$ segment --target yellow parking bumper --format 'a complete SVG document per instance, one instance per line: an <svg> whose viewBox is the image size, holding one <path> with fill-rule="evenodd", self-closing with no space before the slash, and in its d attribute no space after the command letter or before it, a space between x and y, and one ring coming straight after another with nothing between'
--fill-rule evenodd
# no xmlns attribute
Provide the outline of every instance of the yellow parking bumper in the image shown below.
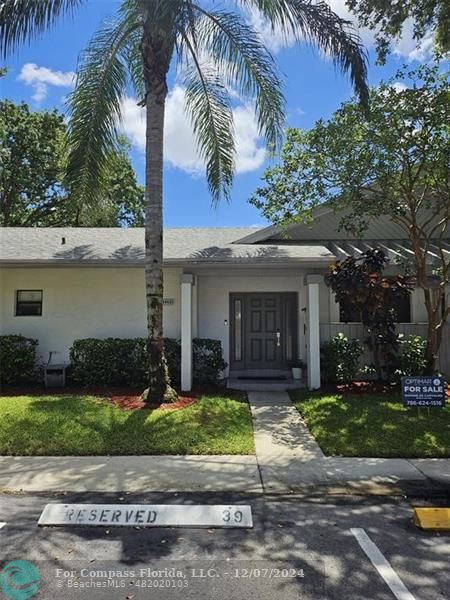
<svg viewBox="0 0 450 600"><path fill-rule="evenodd" d="M426 507L422 508L415 508L413 517L415 525L422 529L427 530L433 530L450 531L450 508L430 507Z"/></svg>

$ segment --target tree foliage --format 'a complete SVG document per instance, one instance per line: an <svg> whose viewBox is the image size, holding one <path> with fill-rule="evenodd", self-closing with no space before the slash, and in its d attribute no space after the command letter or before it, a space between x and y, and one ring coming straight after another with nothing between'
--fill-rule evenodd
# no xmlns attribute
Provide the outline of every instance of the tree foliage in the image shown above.
<svg viewBox="0 0 450 600"><path fill-rule="evenodd" d="M61 198L63 193L61 183L63 168L65 126L61 115L56 112L32 112L26 104L16 105L8 101L1 101L0 106L0 222L2 226L40 223L39 215L50 211Z"/></svg>
<svg viewBox="0 0 450 600"><path fill-rule="evenodd" d="M164 114L168 91L168 74L172 63L177 62L186 92L185 108L191 122L200 155L205 163L206 179L214 202L229 196L234 174L236 149L231 98L235 92L254 106L259 132L269 147L275 149L280 142L284 120L284 101L281 82L273 58L256 31L247 23L243 10L257 10L268 25L315 45L330 57L341 71L348 73L357 94L363 103L367 102L367 58L358 36L350 24L336 15L325 1L295 0L237 0L232 6L189 0L122 0L114 17L100 28L79 60L76 87L70 100L69 154L67 172L72 197L91 206L97 205L112 151L116 147L123 95L132 87L146 111L145 262L149 371L149 387L145 397L152 401L160 401L165 397L173 396L164 357L163 326L163 170ZM84 0L4 0L0 5L0 50L5 55L25 41L49 28L60 15L78 6Z"/></svg>
<svg viewBox="0 0 450 600"><path fill-rule="evenodd" d="M376 37L378 56L380 62L384 63L392 41L400 38L405 27L412 23L414 39L419 42L424 39L427 34L434 34L436 45L438 49L444 52L450 52L450 3L446 0L403 0L399 2L392 2L388 0L346 0L347 7L358 17L359 26L369 28L376 31Z"/></svg>
<svg viewBox="0 0 450 600"><path fill-rule="evenodd" d="M128 156L129 145L123 137L111 157L105 177L101 196L96 206L88 206L72 198L69 187L64 184L67 158L67 135L63 116L56 111L46 111L32 112L26 103L16 104L5 100L0 103L0 226L143 226L144 194L143 187L138 185Z"/></svg>
<svg viewBox="0 0 450 600"><path fill-rule="evenodd" d="M359 372L359 360L363 352L363 347L359 340L355 339L348 339L343 333L339 333L327 341L322 344L320 352L321 354L321 376L324 382L335 384L339 383L350 384L354 382Z"/></svg>
<svg viewBox="0 0 450 600"><path fill-rule="evenodd" d="M370 220L384 214L403 231L404 239L409 240L413 251L410 263L403 266L411 269L423 291L428 317L427 371L434 371L444 325L449 315L450 254L448 245L450 240L450 84L447 74L439 72L439 66L422 66L414 71L401 70L391 81L371 90L369 116L354 102L344 103L328 121L321 120L309 131L289 129L282 154L282 164L268 169L264 176L265 186L258 189L251 202L260 208L265 217L276 223L288 224L297 221L311 220L315 209L323 203L329 203L341 215L340 227L358 236L367 228ZM431 268L430 261L432 254L435 265Z"/></svg>
<svg viewBox="0 0 450 600"><path fill-rule="evenodd" d="M337 302L351 304L361 315L361 320L367 334L365 342L372 353L374 363L373 366L380 380L391 381L397 365L398 339L396 331L397 315L394 307L398 299L407 296L413 287L413 280L401 274L387 277L383 273L389 261L383 251L377 247L366 252L359 258L349 257L342 261L337 261L325 275L325 282L334 292Z"/></svg>

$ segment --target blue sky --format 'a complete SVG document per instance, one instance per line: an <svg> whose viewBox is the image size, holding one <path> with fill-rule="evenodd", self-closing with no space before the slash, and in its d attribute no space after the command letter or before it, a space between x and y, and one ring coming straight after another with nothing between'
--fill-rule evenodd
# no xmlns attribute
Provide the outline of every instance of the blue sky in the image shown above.
<svg viewBox="0 0 450 600"><path fill-rule="evenodd" d="M171 88L167 109L165 165L165 224L169 227L198 226L244 226L265 224L257 210L248 204L248 199L260 183L260 178L268 162L265 156L263 141L258 136L250 105L236 104L235 120L238 137L237 173L230 204L223 204L213 210L200 163L196 153L189 126L183 114L183 90L172 75ZM90 0L72 16L61 20L53 30L20 51L6 61L8 75L0 80L1 96L17 102L24 100L34 109L50 109L55 107L64 112L64 98L71 88L78 55L100 23L114 12L116 0ZM257 15L252 15L252 20L275 57L285 84L284 89L287 101L287 125L304 128L310 128L317 119L328 116L344 101L350 98L352 91L346 77L335 72L332 62L305 45L294 45L288 40L284 48L277 33L270 33ZM395 45L386 65L382 67L376 65L371 31L359 31L370 54L369 81L372 86L392 76L403 63L426 59L430 46L430 39L426 39L421 49L417 49L411 37L411 26L407 23L402 37ZM143 181L144 158L142 153L143 133L142 117L134 99L131 95L123 100L124 116L123 129L133 143L132 159L139 181ZM343 0L328 0L333 9L343 16L349 18Z"/></svg>

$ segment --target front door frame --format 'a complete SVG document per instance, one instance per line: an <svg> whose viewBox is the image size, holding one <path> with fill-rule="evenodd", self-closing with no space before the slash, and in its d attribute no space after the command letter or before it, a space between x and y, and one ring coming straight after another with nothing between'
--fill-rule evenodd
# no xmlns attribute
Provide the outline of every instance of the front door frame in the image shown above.
<svg viewBox="0 0 450 600"><path fill-rule="evenodd" d="M256 370L254 365L248 366L248 348L247 329L245 321L247 313L247 304L252 296L278 296L280 305L280 326L282 347L281 354L281 368L275 370L287 371L298 358L298 292L276 292L266 291L264 292L230 292L229 297L229 322L230 326L229 345L229 355L230 371L235 372L248 371L256 374L257 370L263 372L273 371L265 367ZM236 320L235 301L240 301L240 332ZM239 338L236 340L236 334L240 336L240 359L236 359L236 341L239 348Z"/></svg>

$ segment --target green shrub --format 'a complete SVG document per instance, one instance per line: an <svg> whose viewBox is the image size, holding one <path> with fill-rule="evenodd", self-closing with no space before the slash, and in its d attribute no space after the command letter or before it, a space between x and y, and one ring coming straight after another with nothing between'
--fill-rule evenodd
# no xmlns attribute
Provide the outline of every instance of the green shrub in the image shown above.
<svg viewBox="0 0 450 600"><path fill-rule="evenodd" d="M179 386L181 381L181 344L179 340L171 338L167 338L164 340L165 348L166 362L167 362L169 374L171 379L172 386Z"/></svg>
<svg viewBox="0 0 450 600"><path fill-rule="evenodd" d="M37 381L38 375L38 371L36 363L36 351L38 340L27 338L21 335L4 335L0 337L0 383L13 384L28 383Z"/></svg>
<svg viewBox="0 0 450 600"><path fill-rule="evenodd" d="M351 383L355 379L359 369L359 360L363 351L363 347L357 339L348 339L343 333L339 333L321 346L321 366L322 376L325 382L330 383Z"/></svg>
<svg viewBox="0 0 450 600"><path fill-rule="evenodd" d="M223 356L221 343L219 340L199 338L193 339L193 378L196 383L216 383L219 378L221 372L227 367L227 363L224 361Z"/></svg>
<svg viewBox="0 0 450 600"><path fill-rule="evenodd" d="M399 341L400 347L400 352L398 361L399 365L396 374L398 377L405 376L422 376L426 365L425 354L427 340L418 335L410 335L404 339L400 337Z"/></svg>
<svg viewBox="0 0 450 600"><path fill-rule="evenodd" d="M140 384L144 379L145 375L144 363L145 351L145 339L129 339L111 338L101 339L89 338L74 341L70 351L71 371L71 378L76 382L85 385L111 385L115 386Z"/></svg>
<svg viewBox="0 0 450 600"><path fill-rule="evenodd" d="M70 372L72 380L83 385L120 386L146 386L146 363L145 338L124 339L120 338L90 339L75 340L70 351L71 368ZM193 339L193 378L196 383L212 383L217 381L221 372L226 366L222 354L221 341L206 339ZM179 340L166 338L164 342L169 373L172 384L176 386L180 385L181 357L181 344Z"/></svg>

